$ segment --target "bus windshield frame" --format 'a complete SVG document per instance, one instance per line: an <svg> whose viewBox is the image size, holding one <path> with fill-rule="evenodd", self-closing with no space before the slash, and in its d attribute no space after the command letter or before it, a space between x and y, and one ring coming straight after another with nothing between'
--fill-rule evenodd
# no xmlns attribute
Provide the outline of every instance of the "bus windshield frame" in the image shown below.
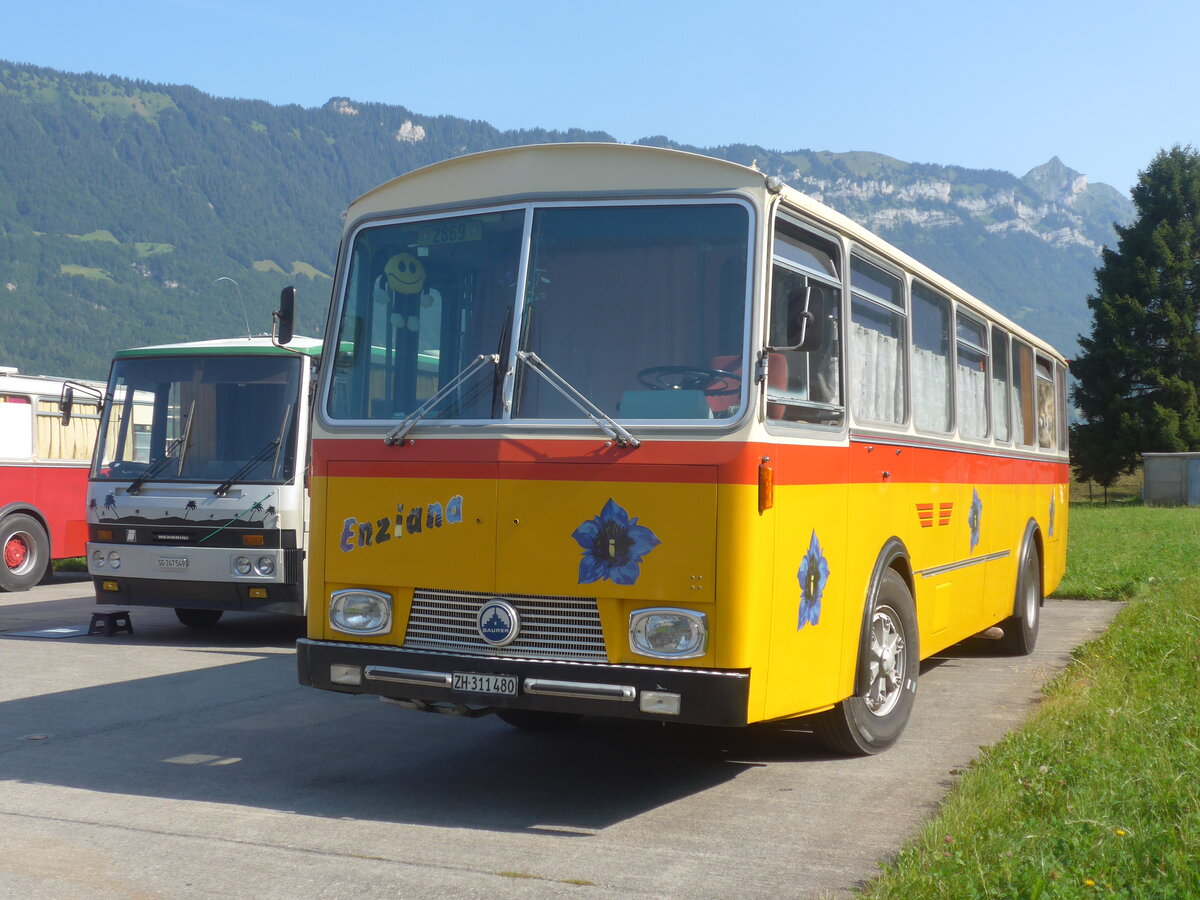
<svg viewBox="0 0 1200 900"><path fill-rule="evenodd" d="M705 199L570 201L493 206L420 217L365 221L350 236L337 316L332 375L323 384L322 416L333 425L394 425L417 413L421 426L578 425L596 417L567 394L575 392L607 418L678 427L729 427L747 409L750 386L742 376L748 351L755 210L744 198L718 197ZM468 371L483 356L487 364Z"/></svg>
<svg viewBox="0 0 1200 900"><path fill-rule="evenodd" d="M90 478L101 481L164 482L226 484L235 478L237 483L285 484L296 476L296 443L299 397L305 358L297 355L179 355L119 358L114 361Z"/></svg>

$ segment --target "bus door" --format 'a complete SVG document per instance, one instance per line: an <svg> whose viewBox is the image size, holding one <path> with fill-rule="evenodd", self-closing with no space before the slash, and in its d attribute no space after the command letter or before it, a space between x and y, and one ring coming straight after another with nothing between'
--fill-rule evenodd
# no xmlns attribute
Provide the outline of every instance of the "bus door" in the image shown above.
<svg viewBox="0 0 1200 900"><path fill-rule="evenodd" d="M844 371L842 363L843 329L840 252L834 243L781 220L777 225L770 301L766 412L771 433L779 435L768 462L775 481L773 510L765 512L767 527L774 530L769 678L766 701L766 718L813 708L836 694L844 661L844 629L860 627L858 609L848 610L847 580L855 569L847 539L848 517L853 508L844 435L845 421Z"/></svg>

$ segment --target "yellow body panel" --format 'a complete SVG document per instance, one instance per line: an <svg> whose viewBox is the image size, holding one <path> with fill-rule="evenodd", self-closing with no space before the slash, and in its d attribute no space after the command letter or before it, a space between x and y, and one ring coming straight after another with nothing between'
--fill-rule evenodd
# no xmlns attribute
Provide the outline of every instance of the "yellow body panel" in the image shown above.
<svg viewBox="0 0 1200 900"><path fill-rule="evenodd" d="M826 708L852 693L860 636L876 563L889 540L905 548L917 614L921 657L925 657L1008 617L1012 612L1021 543L1032 509L1042 538L1046 592L1056 585L1064 567L1067 509L1064 485L1018 485L963 481L913 483L906 453L855 445L848 448L848 468L860 473L885 463L878 480L777 486L773 507L759 513L757 485L716 484L717 468L698 467L692 482L541 480L467 477L407 478L357 477L333 463L334 476L313 478L312 610L325 610L330 592L355 586L383 591L395 599L395 620L391 632L354 640L401 646L414 588L520 595L596 597L610 662L751 671L748 721L786 718ZM621 584L607 577L581 582L584 550L572 534L612 500L659 540L642 558L634 584ZM631 611L652 606L682 607L706 614L710 638L705 656L681 661L652 660L631 652L627 634ZM803 578L805 558L826 568L817 606L805 608ZM310 617L310 638L345 639L320 616ZM978 503L977 529L970 526L972 503Z"/></svg>

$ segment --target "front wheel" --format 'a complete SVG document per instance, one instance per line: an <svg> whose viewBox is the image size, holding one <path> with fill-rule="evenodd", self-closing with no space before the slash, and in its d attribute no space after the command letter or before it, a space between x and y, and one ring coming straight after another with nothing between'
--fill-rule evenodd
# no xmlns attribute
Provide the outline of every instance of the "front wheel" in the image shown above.
<svg viewBox="0 0 1200 900"><path fill-rule="evenodd" d="M918 635L912 594L903 578L894 569L887 569L884 574L873 601L860 654L856 684L861 686L857 693L813 719L814 734L831 750L852 755L868 755L878 753L896 742L906 725L913 706L919 671Z"/></svg>
<svg viewBox="0 0 1200 900"><path fill-rule="evenodd" d="M36 519L26 514L15 514L5 518L0 525L0 590L12 592L25 591L37 584L44 576L50 563L50 545L46 531Z"/></svg>
<svg viewBox="0 0 1200 900"><path fill-rule="evenodd" d="M187 627L195 629L204 629L214 627L222 616L223 611L219 610L176 608L174 612L178 620Z"/></svg>

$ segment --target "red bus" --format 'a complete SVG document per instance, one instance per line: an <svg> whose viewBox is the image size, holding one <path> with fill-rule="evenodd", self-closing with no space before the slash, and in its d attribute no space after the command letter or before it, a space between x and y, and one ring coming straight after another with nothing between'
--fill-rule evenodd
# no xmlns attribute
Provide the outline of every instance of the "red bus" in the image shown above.
<svg viewBox="0 0 1200 900"><path fill-rule="evenodd" d="M56 377L21 375L16 368L0 365L0 591L26 591L52 573L52 560L84 556L87 533L85 514L88 470L99 422L98 398L104 393L102 385ZM64 426L59 408L66 385L75 384L95 393L95 397L75 399L71 420Z"/></svg>

